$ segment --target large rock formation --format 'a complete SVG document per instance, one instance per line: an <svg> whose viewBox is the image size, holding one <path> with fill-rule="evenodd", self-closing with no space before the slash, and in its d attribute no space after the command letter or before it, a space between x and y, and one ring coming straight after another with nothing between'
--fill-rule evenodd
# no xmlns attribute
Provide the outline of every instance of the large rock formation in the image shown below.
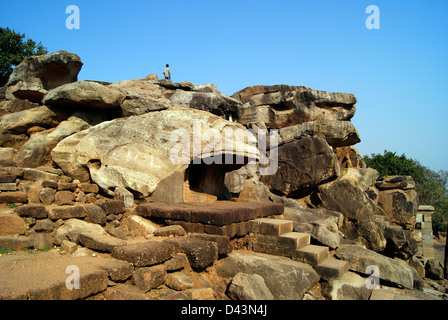
<svg viewBox="0 0 448 320"><path fill-rule="evenodd" d="M51 156L50 154L54 147L63 139L71 135L84 130L90 127L90 125L82 119L74 116L62 122L54 129L45 130L34 134L30 138L18 151L15 155L14 159L18 166L23 167L33 168L41 166L51 161Z"/></svg>
<svg viewBox="0 0 448 320"><path fill-rule="evenodd" d="M259 86L249 87L234 94L233 97L239 100L243 103L240 120L240 123L247 125L252 124L269 128L281 128L317 120L350 120L354 115L356 110L355 105L357 101L353 94L337 93L313 90L309 88L283 85L278 85L274 86Z"/></svg>
<svg viewBox="0 0 448 320"><path fill-rule="evenodd" d="M370 249L377 251L382 251L386 245L386 241L384 237L383 230L379 224L375 221L376 207L374 203L360 187L353 181L346 179L341 179L320 186L318 187L321 200L324 208L342 213L345 218L344 225L341 229L345 236L349 239L355 240L363 244Z"/></svg>
<svg viewBox="0 0 448 320"><path fill-rule="evenodd" d="M296 139L306 136L318 136L324 138L328 143L330 145L334 147L351 146L361 141L358 132L352 123L348 121L328 120L321 120L313 121L287 127L281 128L278 133L279 137L279 144L283 144Z"/></svg>
<svg viewBox="0 0 448 320"><path fill-rule="evenodd" d="M319 276L315 270L306 264L283 257L274 257L270 255L245 251L234 251L217 266L219 275L226 278L232 278L240 272L251 274L257 274L263 278L267 287L273 295L274 299L281 300L293 300L302 299L305 292L319 280Z"/></svg>
<svg viewBox="0 0 448 320"><path fill-rule="evenodd" d="M118 186L128 188L147 198L164 185L160 183L165 181L166 187L170 186L170 191L176 202L181 201L185 171L194 159L210 160L214 157L221 159L224 154L246 158L258 159L258 151L253 137L249 136L248 144L243 141L244 129L241 125L232 123L204 111L182 108L172 108L170 109L103 123L61 141L52 152L53 159L68 175L81 181L88 181L90 178L105 190L111 190ZM215 165L210 175L218 174L223 167L225 172L240 167L244 162L238 164ZM226 131L234 133L241 138L235 144L232 137L225 135ZM210 143L211 135L218 135L222 141L214 140L215 146Z"/></svg>
<svg viewBox="0 0 448 320"><path fill-rule="evenodd" d="M340 170L338 160L325 140L319 137L305 137L302 139L293 141L278 147L278 169L275 174L263 176L262 181L275 193L291 197L295 197L304 195L310 192L319 185L336 178L340 175Z"/></svg>
<svg viewBox="0 0 448 320"><path fill-rule="evenodd" d="M139 115L154 111L158 111L166 109L171 106L170 100L165 97L164 92L164 88L151 81L140 79L120 81L107 86L110 88L116 88L126 92L126 96L124 100L121 104L121 108L122 116L125 117L133 115Z"/></svg>
<svg viewBox="0 0 448 320"><path fill-rule="evenodd" d="M418 199L418 195L414 188L415 188L415 183L411 176L387 176L381 178L381 180L376 183L376 186L379 190L378 204L391 219L392 222L403 227L404 228L411 231L414 229L419 204Z"/></svg>
<svg viewBox="0 0 448 320"><path fill-rule="evenodd" d="M181 90L177 90L171 95L170 100L175 107L187 107L207 111L230 120L238 120L240 116L240 111L241 103L237 100L221 94L213 84L209 84L202 86L194 86L191 91Z"/></svg>
<svg viewBox="0 0 448 320"><path fill-rule="evenodd" d="M16 68L6 87L0 89L0 247L9 253L0 258L0 274L11 275L3 277L0 299L16 298L177 299L324 299L378 299L378 290L365 287L372 278L371 267L377 266L382 286L405 288L406 297L434 297L435 289L416 295L416 290L428 285L424 276L438 278L428 284L444 293L446 284L437 273L438 264L427 264L427 271L419 262L413 230L418 199L413 178L400 176L384 177L377 182L378 172L367 167L354 147L361 139L350 119L354 116L356 99L352 94L326 92L286 85L249 87L228 98L212 84L196 85L189 82L176 83L153 76L111 83L96 81L75 81L82 64L77 55L61 52L27 59ZM82 291L66 291L66 266L70 264L88 268L81 276ZM24 249L47 250L55 245L67 256L61 259L36 251L29 259L13 251ZM42 286L35 276L39 272L46 275L49 285ZM257 129L268 129L264 148L260 133ZM49 274L48 261L56 265ZM263 226L252 220L263 217ZM107 259L94 257L98 251ZM87 255L84 262L74 257Z"/></svg>
<svg viewBox="0 0 448 320"><path fill-rule="evenodd" d="M389 258L375 252L356 245L346 245L336 249L336 256L344 260L349 261L350 269L356 272L363 274L370 275L369 266L375 266L379 270L378 275L380 279L398 284L406 288L414 288L414 277L413 268L403 261Z"/></svg>
<svg viewBox="0 0 448 320"><path fill-rule="evenodd" d="M26 58L16 67L11 75L7 84L6 98L11 101L13 98L24 99L34 102L40 102L46 93L50 90L65 84L77 81L78 74L83 64L80 58L75 54L64 51L57 52L40 56L34 56Z"/></svg>
<svg viewBox="0 0 448 320"><path fill-rule="evenodd" d="M88 81L81 81L63 85L48 92L43 100L43 103L50 106L67 107L82 107L104 109L119 107L125 98L125 93L121 90L105 86L99 83Z"/></svg>

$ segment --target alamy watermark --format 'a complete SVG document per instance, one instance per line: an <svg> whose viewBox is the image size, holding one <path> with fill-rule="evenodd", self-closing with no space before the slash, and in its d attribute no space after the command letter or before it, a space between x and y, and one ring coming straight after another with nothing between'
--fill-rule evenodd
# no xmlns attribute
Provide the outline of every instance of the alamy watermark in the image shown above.
<svg viewBox="0 0 448 320"><path fill-rule="evenodd" d="M380 270L378 266L374 265L369 265L366 269L366 274L369 274L368 278L366 280L366 288L369 289L375 289L379 288L380 284Z"/></svg>
<svg viewBox="0 0 448 320"><path fill-rule="evenodd" d="M370 30L376 29L376 30L380 29L380 10L378 6L374 5L369 5L366 9L365 13L370 15L366 18L365 24L366 28Z"/></svg>
<svg viewBox="0 0 448 320"><path fill-rule="evenodd" d="M65 13L70 15L66 18L65 24L67 29L71 30L72 29L80 29L80 10L78 6L74 5L70 5L66 7L66 9Z"/></svg>
<svg viewBox="0 0 448 320"><path fill-rule="evenodd" d="M70 290L76 289L80 289L80 271L78 266L74 265L68 265L66 269L65 274L70 274L66 279L66 288Z"/></svg>

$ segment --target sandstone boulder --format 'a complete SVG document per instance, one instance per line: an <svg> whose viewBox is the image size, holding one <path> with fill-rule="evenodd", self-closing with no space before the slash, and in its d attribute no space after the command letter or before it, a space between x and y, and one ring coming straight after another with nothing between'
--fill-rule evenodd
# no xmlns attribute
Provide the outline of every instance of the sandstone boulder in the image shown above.
<svg viewBox="0 0 448 320"><path fill-rule="evenodd" d="M246 88L236 93L232 96L243 103L241 110L241 116L239 122L245 124L255 124L277 129L316 120L350 120L354 115L356 110L355 105L357 101L353 94L337 93L313 90L309 88L283 85L276 85L274 86L255 86Z"/></svg>
<svg viewBox="0 0 448 320"><path fill-rule="evenodd" d="M227 118L228 120L230 115L236 122L239 118L239 110L241 106L241 102L233 98L226 96L219 92L215 86L211 84L200 86L196 86L190 91L180 90L176 90L174 94L170 98L170 100L175 107L193 108L195 109L207 111L216 115Z"/></svg>
<svg viewBox="0 0 448 320"><path fill-rule="evenodd" d="M108 86L108 88L116 88L126 92L126 96L124 100L121 104L122 114L123 117L134 115L139 115L154 111L164 110L171 106L171 102L165 96L162 88L158 85L150 81L139 79L135 79L133 80L119 81Z"/></svg>
<svg viewBox="0 0 448 320"><path fill-rule="evenodd" d="M0 148L0 166L4 167L8 167L10 166L15 167L16 164L15 163L13 159L15 153L15 149L10 147L5 147L7 148ZM2 180L2 182L15 182L15 179L8 181ZM1 144L1 140L0 142Z"/></svg>
<svg viewBox="0 0 448 320"><path fill-rule="evenodd" d="M239 194L238 199L238 201L242 201L246 202L253 201L259 201L257 202L264 201L269 201L269 194L270 194L269 190L263 183L259 181L254 179L249 179L251 180L246 180L243 186L243 188Z"/></svg>
<svg viewBox="0 0 448 320"><path fill-rule="evenodd" d="M356 148L352 146L345 146L343 147L336 147L333 149L338 159L341 168L356 168L354 169L362 168L366 168L367 166L363 160L362 160L361 156Z"/></svg>
<svg viewBox="0 0 448 320"><path fill-rule="evenodd" d="M106 191L119 186L132 190L144 197L155 197L154 192L161 198L171 197L170 202L183 202L183 183L186 170L194 159L221 159L225 161L221 155L226 154L235 157L258 159L255 137L249 135L246 141L241 137L247 134L241 125L224 120L207 112L192 109L172 108L167 110L105 122L64 139L52 150L52 158L63 170L68 175L83 182L91 179ZM241 167L243 163L237 166L215 164L214 168L221 169L223 186L225 172ZM201 132L221 137L221 143L211 146L210 137L201 139ZM231 132L242 139L234 139L225 132ZM211 174L216 181L218 172L212 170ZM205 166L207 170L213 166Z"/></svg>
<svg viewBox="0 0 448 320"><path fill-rule="evenodd" d="M401 260L388 258L371 250L366 249L361 246L355 245L342 245L337 249L335 254L338 258L349 262L350 270L369 276L371 276L367 268L369 266L376 266L380 270L378 275L380 279L398 284L406 288L413 289L414 283L414 274L412 268L406 262Z"/></svg>
<svg viewBox="0 0 448 320"><path fill-rule="evenodd" d="M384 232L381 227L374 219L374 215L376 215L376 208L375 204L359 186L353 181L347 179L338 180L319 186L319 195L322 201L323 207L329 210L340 212L344 215L344 224L341 230L346 238L357 241L365 245L369 248L376 251L381 251L385 248L386 242L384 236Z"/></svg>
<svg viewBox="0 0 448 320"><path fill-rule="evenodd" d="M111 253L114 258L130 262L137 268L156 265L161 263L173 257L180 250L179 245L171 241L166 240L164 241L150 241L132 244L128 244L120 246L116 246Z"/></svg>
<svg viewBox="0 0 448 320"><path fill-rule="evenodd" d="M442 266L438 260L434 259L429 259L425 264L425 276L428 278L436 280L443 280L444 278L444 270Z"/></svg>
<svg viewBox="0 0 448 320"><path fill-rule="evenodd" d="M18 166L22 167L33 168L43 165L47 162L51 161L51 157L50 154L53 148L61 141L65 138L71 135L86 129L91 126L83 120L77 117L71 117L67 120L62 122L54 129L47 130L33 135L18 151L15 155L14 159Z"/></svg>
<svg viewBox="0 0 448 320"><path fill-rule="evenodd" d="M34 108L39 107L39 103L34 103L27 100L13 99L14 100L6 101L2 104L0 104L1 106L0 110L0 114L9 113L13 113L31 109Z"/></svg>
<svg viewBox="0 0 448 320"><path fill-rule="evenodd" d="M279 145L306 136L318 136L324 138L328 143L330 145L334 147L351 146L361 141L358 133L354 125L348 121L330 120L324 119L326 120L318 120L281 128L278 133L279 137Z"/></svg>
<svg viewBox="0 0 448 320"><path fill-rule="evenodd" d="M374 186L375 182L379 176L379 172L372 168L346 168L341 170L341 176L338 178L341 180L346 179L351 180L358 184L361 189L365 191L370 187Z"/></svg>
<svg viewBox="0 0 448 320"><path fill-rule="evenodd" d="M298 300L302 299L306 291L319 281L319 276L315 270L309 265L289 259L289 258L270 255L248 251L234 251L225 258L221 260L215 265L218 275L225 278L234 278L238 273L255 274L263 278L266 286L272 294L275 300Z"/></svg>
<svg viewBox="0 0 448 320"><path fill-rule="evenodd" d="M194 287L194 283L192 279L185 274L181 272L176 272L168 275L166 281L166 286L174 290L181 291L190 289Z"/></svg>
<svg viewBox="0 0 448 320"><path fill-rule="evenodd" d="M72 242L77 243L79 239L79 234L92 234L105 235L106 232L100 225L83 221L78 219L70 219L65 221L63 225L57 229L54 235L53 239L56 244L60 245L64 240L68 240Z"/></svg>
<svg viewBox="0 0 448 320"><path fill-rule="evenodd" d="M77 76L83 64L80 58L75 54L64 51L59 51L54 53L38 56L34 56L26 58L16 67L11 75L7 84L6 98L12 100L14 97L20 99L26 99L33 102L41 102L44 96L48 91L65 84L77 81Z"/></svg>
<svg viewBox="0 0 448 320"><path fill-rule="evenodd" d="M419 205L417 192L413 189L406 190L396 189L388 189L379 192L378 204L391 219L391 222L401 226L405 229L412 231L415 226L416 217Z"/></svg>
<svg viewBox="0 0 448 320"><path fill-rule="evenodd" d="M3 115L0 119L0 132L3 134L22 134L27 133L27 130L33 127L37 126L45 128L52 128L58 125L60 121L64 120L64 115L57 110L45 106L38 107L9 114Z"/></svg>
<svg viewBox="0 0 448 320"><path fill-rule="evenodd" d="M256 274L248 274L239 272L241 273L236 274L229 286L228 291L228 295L232 298L236 300L273 300L274 297L266 285L264 279L260 276Z"/></svg>
<svg viewBox="0 0 448 320"><path fill-rule="evenodd" d="M238 169L227 173L225 177L225 184L228 189L231 193L238 193L242 191L244 187L245 181L252 178L259 180L259 173L258 164L254 163L250 163Z"/></svg>
<svg viewBox="0 0 448 320"><path fill-rule="evenodd" d="M104 291L108 286L109 279L116 281L123 281L130 277L132 273L132 266L122 261L100 257L76 257L72 256L55 254L51 252L46 252L39 254L17 255L5 255L1 258L0 265L0 269L9 271L0 273L0 280L2 284L0 288L0 300L73 300L84 299L96 294ZM79 267L79 289L71 289L67 284L74 285L69 276L74 274L73 266Z"/></svg>
<svg viewBox="0 0 448 320"><path fill-rule="evenodd" d="M288 143L278 147L278 169L275 174L263 176L260 180L267 185L272 192L290 197L296 197L306 194L319 185L337 178L340 174L340 168L336 157L327 143L323 138L317 137L305 137L305 138Z"/></svg>
<svg viewBox="0 0 448 320"><path fill-rule="evenodd" d="M386 176L381 178L376 184L376 186L379 190L398 189L406 190L411 189L415 189L415 182L411 176L404 176L396 175L394 176Z"/></svg>
<svg viewBox="0 0 448 320"><path fill-rule="evenodd" d="M366 279L353 272L346 272L341 278L337 279L332 279L322 284L322 292L325 297L331 300L368 300L372 291L366 288Z"/></svg>
<svg viewBox="0 0 448 320"><path fill-rule="evenodd" d="M384 234L387 241L386 247L384 253L385 254L391 257L397 257L401 259L406 260L410 258L417 253L417 241L411 236L409 231L402 228L403 227L390 225L385 227L385 231Z"/></svg>
<svg viewBox="0 0 448 320"><path fill-rule="evenodd" d="M180 246L182 252L184 252L188 258L190 264L193 268L197 269L201 269L206 267L214 263L218 258L218 246L216 242L212 241L203 240L198 238L190 237L177 237L166 241L174 243Z"/></svg>
<svg viewBox="0 0 448 320"><path fill-rule="evenodd" d="M125 93L121 90L106 86L96 82L88 81L80 81L67 84L61 86L48 92L44 98L43 103L50 106L63 107L78 106L82 106L90 108L106 109L118 107L125 98Z"/></svg>
<svg viewBox="0 0 448 320"><path fill-rule="evenodd" d="M108 234L97 233L89 232L84 233L80 233L78 237L79 243L88 248L96 251L105 252L111 252L116 247L126 245L126 241L112 236Z"/></svg>
<svg viewBox="0 0 448 320"><path fill-rule="evenodd" d="M3 211L5 212L0 213L0 235L12 235L16 234L19 235L19 234L23 235L28 229L28 228L23 219L22 219L17 215L13 213L7 211Z"/></svg>
<svg viewBox="0 0 448 320"><path fill-rule="evenodd" d="M125 229L134 235L152 235L160 226L154 223L149 220L137 215L132 215L127 217L122 220L122 224Z"/></svg>
<svg viewBox="0 0 448 320"><path fill-rule="evenodd" d="M340 244L340 239L338 231L338 227L337 224L331 221L327 221L316 221L311 223L313 226L311 233L312 238L320 243L329 247L332 249L336 249Z"/></svg>

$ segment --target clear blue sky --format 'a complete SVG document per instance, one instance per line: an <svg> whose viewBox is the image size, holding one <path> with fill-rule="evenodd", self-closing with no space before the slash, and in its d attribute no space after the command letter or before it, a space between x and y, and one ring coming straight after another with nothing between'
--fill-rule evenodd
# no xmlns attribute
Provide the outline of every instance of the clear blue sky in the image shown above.
<svg viewBox="0 0 448 320"><path fill-rule="evenodd" d="M0 26L10 28L44 44L50 52L65 50L79 54L84 64L78 80L100 80L112 82L143 77L156 72L161 78L164 65L168 62L172 67L173 81L180 82L187 80L195 84L214 83L222 93L229 95L248 86L281 84L302 85L318 90L354 93L358 99L357 112L353 120L363 140L356 146L361 154L381 153L386 149L416 159L433 170L448 170L448 110L448 0L294 0L290 1L276 0L202 0L129 0L125 1L111 0L40 0L14 1L0 0ZM365 27L367 5L377 5L380 10L380 30L370 30ZM65 23L68 16L65 12L67 6L74 4L80 8L80 30L68 30Z"/></svg>

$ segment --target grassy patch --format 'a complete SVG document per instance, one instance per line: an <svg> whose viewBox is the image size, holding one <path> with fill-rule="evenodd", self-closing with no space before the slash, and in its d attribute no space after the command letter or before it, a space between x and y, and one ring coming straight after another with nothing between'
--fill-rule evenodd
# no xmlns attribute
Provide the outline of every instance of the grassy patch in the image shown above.
<svg viewBox="0 0 448 320"><path fill-rule="evenodd" d="M43 252L47 252L55 248L53 247L47 246L41 249L37 249L27 248L21 249L24 251L31 254L38 252L36 251Z"/></svg>
<svg viewBox="0 0 448 320"><path fill-rule="evenodd" d="M0 254L4 254L11 253L15 250L10 249L7 249L0 247Z"/></svg>

